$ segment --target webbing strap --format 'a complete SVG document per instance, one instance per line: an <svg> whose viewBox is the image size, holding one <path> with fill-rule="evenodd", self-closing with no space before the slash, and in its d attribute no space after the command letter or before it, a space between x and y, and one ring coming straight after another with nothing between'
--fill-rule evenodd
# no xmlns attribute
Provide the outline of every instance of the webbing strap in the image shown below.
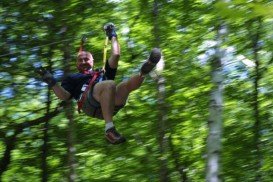
<svg viewBox="0 0 273 182"><path fill-rule="evenodd" d="M94 72L94 74L88 85L83 93L81 98L80 99L77 103L78 107L78 112L80 113L84 102L86 98L87 94L94 82L98 76L99 76L100 72Z"/></svg>
<svg viewBox="0 0 273 182"><path fill-rule="evenodd" d="M105 70L105 66L107 55L107 48L109 40L110 39L106 36L104 44L103 57L103 70Z"/></svg>
<svg viewBox="0 0 273 182"><path fill-rule="evenodd" d="M81 39L81 41L79 51L78 53L81 53L84 49L84 44L86 43L87 39L87 38L84 34Z"/></svg>

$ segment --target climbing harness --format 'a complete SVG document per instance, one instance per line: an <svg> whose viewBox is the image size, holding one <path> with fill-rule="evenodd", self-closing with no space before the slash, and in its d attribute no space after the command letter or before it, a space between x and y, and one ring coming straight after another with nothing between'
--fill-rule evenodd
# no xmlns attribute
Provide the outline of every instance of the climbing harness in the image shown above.
<svg viewBox="0 0 273 182"><path fill-rule="evenodd" d="M83 106L83 104L86 99L88 92L92 86L93 86L94 82L100 74L102 72L96 71L91 73L92 79L90 79L90 80L87 87L85 89L80 98L77 102L78 108L78 112L80 113Z"/></svg>

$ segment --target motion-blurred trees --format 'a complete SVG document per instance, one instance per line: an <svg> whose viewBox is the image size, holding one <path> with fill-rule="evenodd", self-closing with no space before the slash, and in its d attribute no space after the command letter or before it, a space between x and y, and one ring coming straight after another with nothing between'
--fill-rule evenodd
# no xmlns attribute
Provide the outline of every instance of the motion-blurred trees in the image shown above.
<svg viewBox="0 0 273 182"><path fill-rule="evenodd" d="M0 172L2 181L42 181L42 170L46 171L44 181L66 181L69 172L68 151L68 143L73 148L70 166L76 167L72 174L77 176L75 181L160 181L160 167L165 168L168 181L205 181L206 152L207 143L210 93L213 88L209 60L214 53L216 27L220 18L228 28L220 46L225 52L222 62L224 78L223 130L221 158L221 176L226 181L273 181L272 151L273 137L272 115L273 71L271 67L273 61L272 46L272 24L273 14L271 1L246 1L236 0L231 2L180 0L165 1L161 0L151 1L82 1L76 0L70 1L18 0L14 1L2 0L0 4L0 97ZM102 27L108 21L116 24L122 52L118 74L117 83L136 73L142 61L147 58L152 47L159 46L163 52L165 65L163 72L157 74L158 78L164 78L164 87L157 87L158 83L152 76L148 76L142 87L131 95L126 106L115 118L116 127L129 139L127 143L117 146L108 145L104 139L104 123L75 112L67 118L63 109L57 109L60 102L52 93L49 100L46 84L42 83L34 72L34 67L41 65L48 67L52 66L52 71L59 81L69 72L75 72L75 58L82 35L86 34L88 38L86 49L93 53L96 67L102 66L102 54L104 38ZM160 153L159 131L164 134L162 139L168 139L167 145L162 145L164 152ZM47 168L42 169L42 149L46 152L43 159ZM162 98L156 95L165 88ZM49 121L46 133L43 124ZM67 138L67 133L71 134L71 144ZM157 128L162 121L166 127Z"/></svg>

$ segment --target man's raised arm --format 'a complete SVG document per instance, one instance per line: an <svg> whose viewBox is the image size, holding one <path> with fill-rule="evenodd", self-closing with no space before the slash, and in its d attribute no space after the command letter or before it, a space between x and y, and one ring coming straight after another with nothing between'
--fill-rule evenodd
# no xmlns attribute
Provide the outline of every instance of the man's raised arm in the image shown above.
<svg viewBox="0 0 273 182"><path fill-rule="evenodd" d="M113 23L109 23L105 25L104 28L106 35L111 42L111 54L108 62L111 68L116 68L118 67L118 63L120 56L120 46L118 41L117 36L115 29L115 27Z"/></svg>

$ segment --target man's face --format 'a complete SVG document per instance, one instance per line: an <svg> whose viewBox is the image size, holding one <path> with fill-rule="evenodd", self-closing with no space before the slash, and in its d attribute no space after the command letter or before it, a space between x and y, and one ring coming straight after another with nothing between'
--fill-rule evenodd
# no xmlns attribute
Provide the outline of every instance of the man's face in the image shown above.
<svg viewBox="0 0 273 182"><path fill-rule="evenodd" d="M90 70L93 66L93 58L92 54L88 52L83 51L79 53L77 59L77 67L80 72L84 72Z"/></svg>

